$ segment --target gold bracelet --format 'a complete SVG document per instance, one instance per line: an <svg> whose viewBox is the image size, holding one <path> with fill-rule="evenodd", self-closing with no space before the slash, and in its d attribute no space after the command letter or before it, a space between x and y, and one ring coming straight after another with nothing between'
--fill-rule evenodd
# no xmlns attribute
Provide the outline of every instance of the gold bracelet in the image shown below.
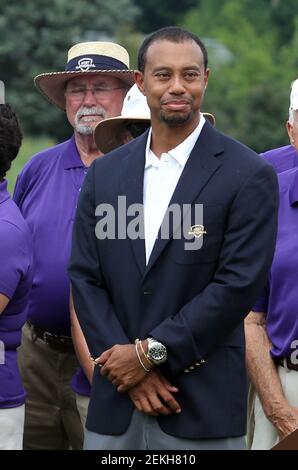
<svg viewBox="0 0 298 470"><path fill-rule="evenodd" d="M152 361L148 358L145 352L143 347L142 342L143 341L139 340L140 347L143 354L145 358L152 368L154 367L154 365Z"/></svg>
<svg viewBox="0 0 298 470"><path fill-rule="evenodd" d="M137 339L135 342L135 348L136 352L139 362L144 370L147 372L150 372L150 369L146 368L146 367L142 361L140 357L140 355L138 349L138 345L140 342L141 341Z"/></svg>

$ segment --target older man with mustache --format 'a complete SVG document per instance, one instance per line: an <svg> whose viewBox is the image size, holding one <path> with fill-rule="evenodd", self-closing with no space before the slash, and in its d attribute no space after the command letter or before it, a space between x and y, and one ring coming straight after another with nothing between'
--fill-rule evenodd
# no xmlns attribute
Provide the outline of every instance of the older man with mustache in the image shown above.
<svg viewBox="0 0 298 470"><path fill-rule="evenodd" d="M69 50L66 71L42 74L35 78L35 85L48 99L66 112L68 120L74 129L72 139L37 154L25 167L17 179L14 199L32 231L36 265L28 316L29 320L24 330L20 358L21 372L27 394L24 441L24 449L81 449L83 434L74 394L71 388L71 379L78 365L71 340L69 305L69 280L67 274L67 263L69 255L73 221L78 197L84 178L91 163L101 155L93 141L93 131L96 125L105 118L119 115L125 94L134 81L132 73L129 69L129 57L127 51L117 44L105 42L78 43ZM77 391L83 394L84 380L83 375L77 379Z"/></svg>

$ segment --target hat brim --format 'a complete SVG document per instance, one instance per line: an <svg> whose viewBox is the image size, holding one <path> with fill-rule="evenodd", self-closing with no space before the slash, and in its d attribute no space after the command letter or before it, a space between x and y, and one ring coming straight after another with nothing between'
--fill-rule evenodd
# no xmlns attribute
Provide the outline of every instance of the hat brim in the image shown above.
<svg viewBox="0 0 298 470"><path fill-rule="evenodd" d="M91 70L84 72L80 71L80 72L73 71L65 72L56 72L40 74L34 78L35 87L52 103L59 107L60 109L65 110L65 84L71 79L80 76L84 76L92 74L99 75L106 75L117 78L124 82L129 88L135 83L134 78L134 70Z"/></svg>
<svg viewBox="0 0 298 470"><path fill-rule="evenodd" d="M125 128L128 124L135 123L148 123L150 126L150 119L145 117L127 117L117 116L119 117L109 118L104 120L97 124L94 131L94 140L96 145L101 152L107 153L113 150L119 146L119 142L117 138L121 130Z"/></svg>
<svg viewBox="0 0 298 470"><path fill-rule="evenodd" d="M98 123L94 131L94 140L96 145L101 152L107 153L113 150L119 146L119 142L117 137L122 129L129 124L141 122L146 123L150 123L150 119L146 118L138 117L131 117L117 116L119 117L109 118L104 120ZM215 126L215 117L210 113L202 113L204 117L208 120L213 127Z"/></svg>

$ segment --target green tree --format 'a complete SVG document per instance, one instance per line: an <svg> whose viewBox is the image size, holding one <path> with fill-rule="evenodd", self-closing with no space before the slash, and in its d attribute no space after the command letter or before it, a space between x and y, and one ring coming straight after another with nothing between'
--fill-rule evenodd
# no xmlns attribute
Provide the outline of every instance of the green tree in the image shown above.
<svg viewBox="0 0 298 470"><path fill-rule="evenodd" d="M67 125L64 113L58 110L39 94L33 84L33 77L40 73L64 70L68 49L77 42L92 40L117 40L117 32L131 25L138 13L138 9L134 5L132 0L119 0L115 2L107 2L103 0L94 0L90 3L79 0L41 0L37 2L33 0L28 0L24 3L7 0L1 0L0 35L0 61L1 79L6 83L7 100L13 105L20 115L24 131L34 136L44 134L60 139L70 134L70 129Z"/></svg>
<svg viewBox="0 0 298 470"><path fill-rule="evenodd" d="M205 40L210 55L211 76L205 102L205 110L215 113L219 128L258 151L262 151L288 143L284 125L287 115L290 83L298 74L297 59L293 51L297 48L296 23L293 19L293 34L290 42L282 45L281 33L273 15L275 6L266 0L259 0L259 4L252 0L225 0L201 0L196 8L187 15L184 26L196 33ZM221 48L229 52L222 61L219 53ZM217 47L208 47L211 38Z"/></svg>
<svg viewBox="0 0 298 470"><path fill-rule="evenodd" d="M177 1L169 0L137 0L137 5L141 10L141 14L134 26L143 33L149 33L163 27L180 24L182 22L184 14L191 8L197 4L197 0L175 0Z"/></svg>
<svg viewBox="0 0 298 470"><path fill-rule="evenodd" d="M238 2L243 12L245 12L245 19L254 25L255 31L262 34L268 27L273 28L278 36L278 40L280 44L286 44L290 42L295 30L295 18L298 13L298 4L297 0L239 0ZM188 17L188 24L191 16L194 14L193 23L198 20L200 25L203 30L211 31L219 25L223 21L222 12L229 0L197 0L193 10L190 11Z"/></svg>
<svg viewBox="0 0 298 470"><path fill-rule="evenodd" d="M264 8L268 10L272 19L273 26L277 29L279 37L279 41L281 45L287 44L291 42L292 38L295 33L295 24L298 12L298 5L297 0L261 0L261 3L264 4Z"/></svg>

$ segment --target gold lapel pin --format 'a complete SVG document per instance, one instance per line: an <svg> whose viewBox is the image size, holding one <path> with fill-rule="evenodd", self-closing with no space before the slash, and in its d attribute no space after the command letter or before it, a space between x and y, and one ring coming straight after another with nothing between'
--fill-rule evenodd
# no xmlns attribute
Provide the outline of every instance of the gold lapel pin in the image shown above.
<svg viewBox="0 0 298 470"><path fill-rule="evenodd" d="M203 234L207 234L208 233L204 230L204 226L202 225L194 225L190 227L190 232L189 230L188 235L192 235L196 238L200 238Z"/></svg>

